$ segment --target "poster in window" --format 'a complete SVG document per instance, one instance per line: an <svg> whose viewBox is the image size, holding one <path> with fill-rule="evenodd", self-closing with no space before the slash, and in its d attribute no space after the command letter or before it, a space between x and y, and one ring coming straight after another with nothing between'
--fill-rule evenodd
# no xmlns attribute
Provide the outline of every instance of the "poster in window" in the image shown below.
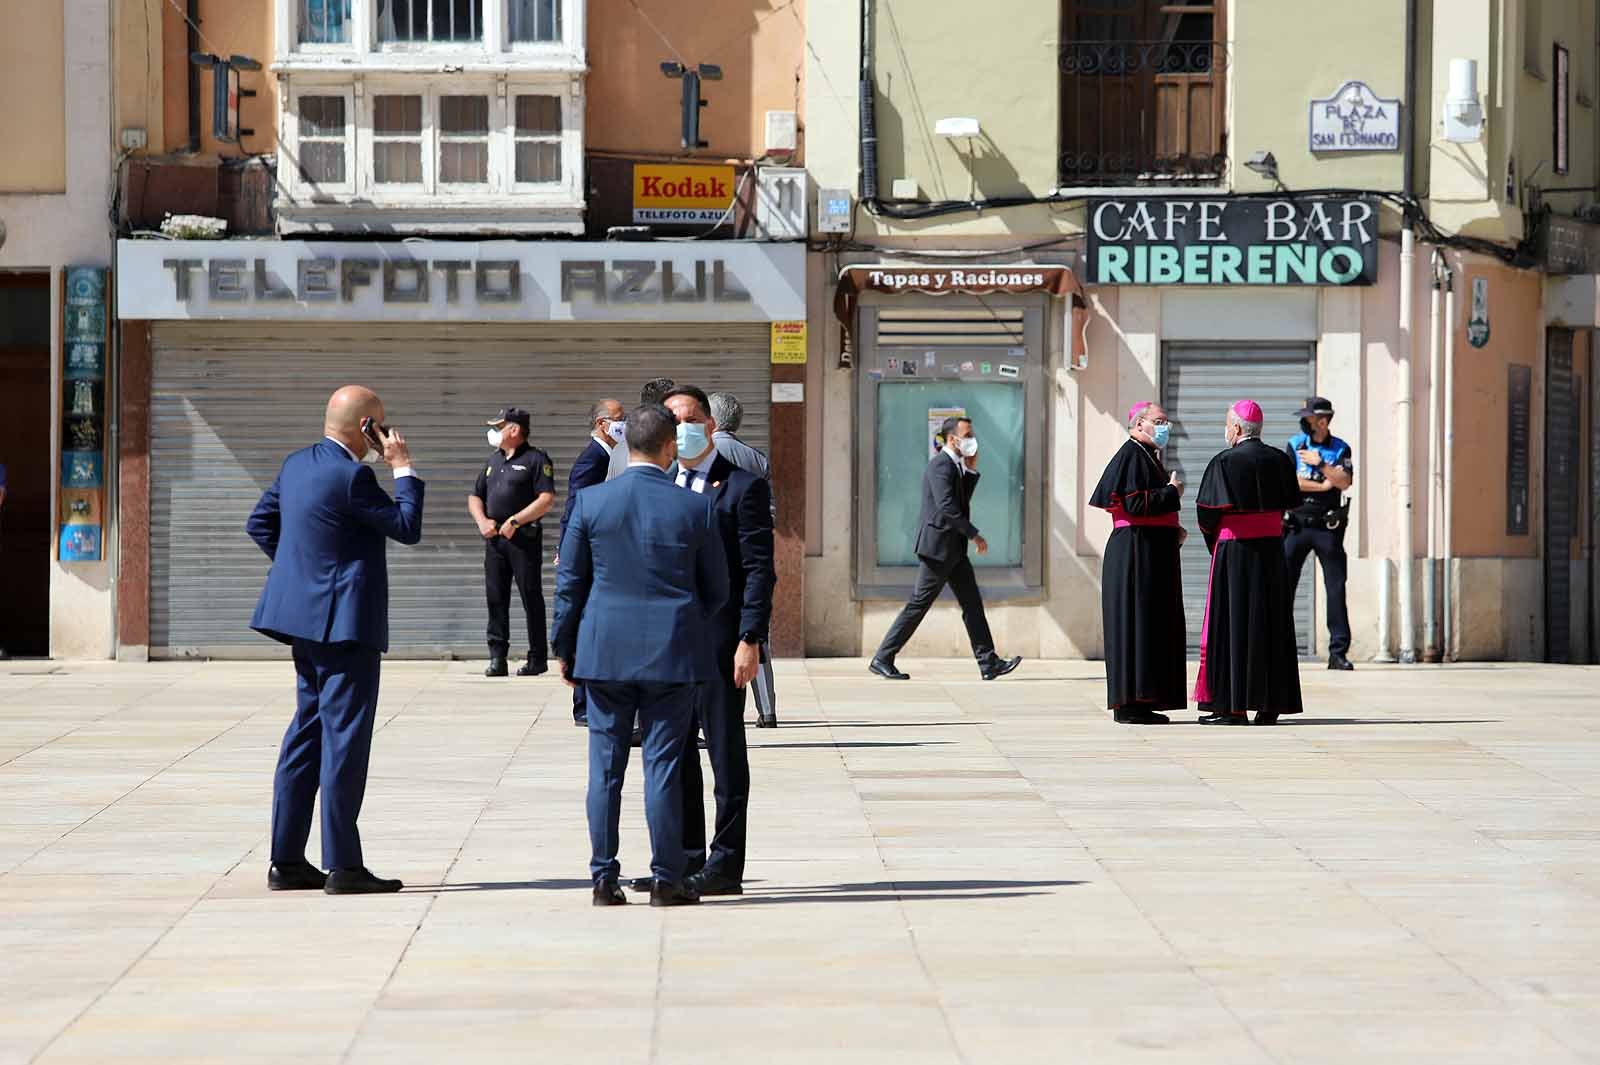
<svg viewBox="0 0 1600 1065"><path fill-rule="evenodd" d="M65 269L62 276L61 367L59 467L60 482L57 494L57 557L63 561L97 561L102 557L103 543L106 436L105 432L109 342L108 271L103 267L72 267Z"/></svg>

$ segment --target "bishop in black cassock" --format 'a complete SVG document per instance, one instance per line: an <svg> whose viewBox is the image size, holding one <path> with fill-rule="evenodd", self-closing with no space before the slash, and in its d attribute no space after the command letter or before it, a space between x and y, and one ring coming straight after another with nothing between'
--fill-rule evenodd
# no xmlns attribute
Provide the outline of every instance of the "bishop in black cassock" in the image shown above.
<svg viewBox="0 0 1600 1065"><path fill-rule="evenodd" d="M1280 715L1302 712L1291 585L1283 553L1282 514L1300 503L1295 464L1286 454L1259 440L1263 414L1258 404L1245 399L1230 408L1224 430L1229 447L1215 457L1207 467L1197 496L1198 520L1212 558L1195 696L1205 724L1248 724L1247 711L1256 711L1255 724L1274 724Z"/></svg>
<svg viewBox="0 0 1600 1065"><path fill-rule="evenodd" d="M1179 548L1185 536L1179 522L1183 482L1164 468L1160 453L1169 432L1166 414L1160 407L1146 402L1129 412L1130 436L1109 463L1089 503L1112 514L1114 528L1105 550L1102 572L1102 599L1108 703L1118 723L1143 724L1167 723L1162 711L1186 708L1186 641Z"/></svg>

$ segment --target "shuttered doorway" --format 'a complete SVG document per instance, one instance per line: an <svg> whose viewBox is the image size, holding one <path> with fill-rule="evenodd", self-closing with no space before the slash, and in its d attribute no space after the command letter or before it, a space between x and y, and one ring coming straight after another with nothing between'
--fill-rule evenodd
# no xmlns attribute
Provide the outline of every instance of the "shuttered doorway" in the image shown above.
<svg viewBox="0 0 1600 1065"><path fill-rule="evenodd" d="M324 404L340 384L364 383L381 393L389 423L404 432L426 489L423 541L416 547L389 545L392 653L402 656L486 655L482 541L466 510L466 498L489 453L484 422L504 405L530 410L532 443L549 452L556 467L557 505L545 522L545 594L550 603L557 524L572 461L587 442L589 408L598 398L615 397L631 409L645 380L661 376L737 394L747 410L740 437L764 451L769 445L769 327L766 323L435 325L240 323L162 323L153 329L151 477L151 649L157 656L252 657L283 652L247 626L268 567L266 558L244 532L245 519L289 452L320 440ZM512 606L512 654L528 647L520 606ZM387 466L378 466L379 484L393 488Z"/></svg>
<svg viewBox="0 0 1600 1065"><path fill-rule="evenodd" d="M1183 524L1192 534L1182 551L1183 591L1189 653L1198 655L1206 597L1210 558L1198 529L1194 503L1206 465L1224 448L1223 432L1227 407L1241 399L1254 399L1264 410L1263 440L1280 448L1300 429L1296 413L1314 390L1314 363L1311 345L1240 346L1209 344L1168 343L1164 348L1163 404L1173 424L1165 461L1187 484L1183 502ZM1310 559L1302 573L1295 608L1297 639L1302 656L1312 653L1313 588L1320 575Z"/></svg>

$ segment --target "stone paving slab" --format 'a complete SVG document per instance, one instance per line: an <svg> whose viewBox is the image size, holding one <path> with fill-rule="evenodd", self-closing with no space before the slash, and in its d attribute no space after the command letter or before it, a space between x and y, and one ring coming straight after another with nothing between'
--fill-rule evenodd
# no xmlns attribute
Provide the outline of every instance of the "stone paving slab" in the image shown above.
<svg viewBox="0 0 1600 1065"><path fill-rule="evenodd" d="M474 663L387 664L362 835L375 870L407 880L402 895L367 899L265 891L270 771L293 696L287 663L0 664L0 1062L742 1062L964 1063L1034 1061L1558 1065L1600 1059L1600 670L1496 664L1304 672L1309 714L1271 729L1222 729L1114 726L1104 709L1103 674L1094 662L1032 662L999 683L981 683L970 661L906 661L912 682L876 681L857 659L777 663L782 728L749 732L754 780L748 894L684 910L594 910L588 903L584 736L570 724L568 691L550 678L485 680ZM648 854L636 765L624 798L623 862L639 872Z"/></svg>

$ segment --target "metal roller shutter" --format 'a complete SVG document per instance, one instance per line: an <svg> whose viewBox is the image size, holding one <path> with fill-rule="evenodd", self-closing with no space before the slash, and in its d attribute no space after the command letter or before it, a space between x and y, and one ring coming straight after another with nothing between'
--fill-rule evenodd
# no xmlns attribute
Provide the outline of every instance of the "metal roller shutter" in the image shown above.
<svg viewBox="0 0 1600 1065"><path fill-rule="evenodd" d="M244 657L276 652L247 626L267 570L267 560L243 532L245 519L286 455L317 440L327 396L343 383L364 383L381 393L389 422L403 430L428 489L422 544L390 548L392 653L417 657L486 654L481 539L466 512L465 498L489 452L483 422L503 405L521 405L532 414L531 442L549 452L556 467L557 505L545 524L545 594L550 599L559 515L572 462L587 442L586 426L592 402L610 396L632 407L644 380L660 376L738 394L747 411L740 437L766 451L769 443L769 327L766 323L434 325L247 323L161 323L153 331L151 478L151 651L168 656ZM528 646L519 607L512 607L513 654ZM379 466L380 484L392 486L387 468Z"/></svg>
<svg viewBox="0 0 1600 1065"><path fill-rule="evenodd" d="M1173 424L1166 459L1186 484L1182 519L1192 536L1182 553L1183 591L1190 655L1197 655L1206 599L1210 557L1199 534L1194 501L1207 463L1222 450L1225 413L1230 404L1246 397L1260 403L1265 415L1262 439L1281 448L1300 427L1295 413L1314 390L1314 366L1311 346L1241 347L1170 343L1165 346L1164 405ZM1313 585L1317 574L1308 560L1295 603L1297 638L1302 655L1311 653Z"/></svg>

